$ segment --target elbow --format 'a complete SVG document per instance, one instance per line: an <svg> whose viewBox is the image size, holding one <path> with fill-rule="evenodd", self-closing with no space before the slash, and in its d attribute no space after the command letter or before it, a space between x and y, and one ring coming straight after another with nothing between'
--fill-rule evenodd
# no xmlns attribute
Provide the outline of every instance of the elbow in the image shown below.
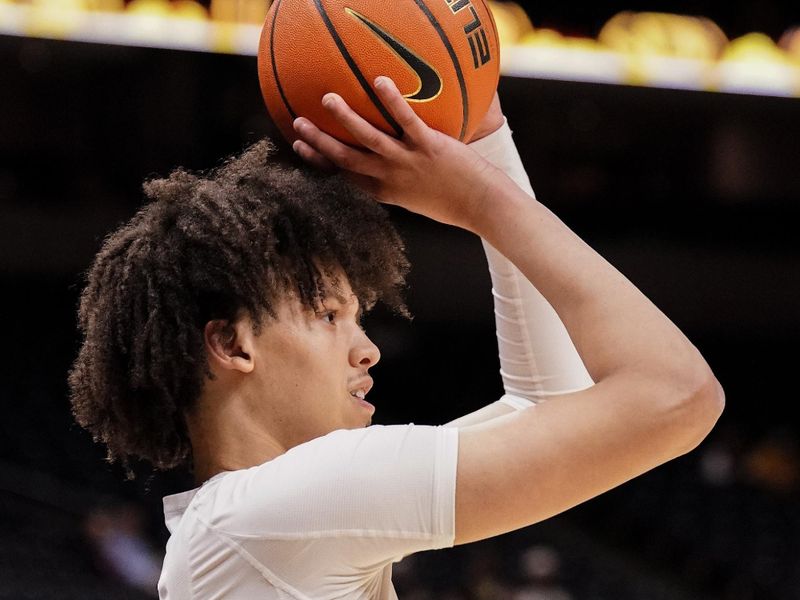
<svg viewBox="0 0 800 600"><path fill-rule="evenodd" d="M695 449L709 434L720 417L725 407L725 393L720 383L708 368L707 373L688 388L688 392L682 398L679 409L682 434L682 441L680 454L685 454Z"/></svg>

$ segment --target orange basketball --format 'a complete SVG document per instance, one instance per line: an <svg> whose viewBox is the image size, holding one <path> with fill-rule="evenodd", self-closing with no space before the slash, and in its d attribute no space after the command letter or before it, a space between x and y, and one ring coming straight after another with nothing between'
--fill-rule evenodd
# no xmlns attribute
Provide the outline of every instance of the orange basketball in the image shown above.
<svg viewBox="0 0 800 600"><path fill-rule="evenodd" d="M324 131L347 143L356 145L355 139L320 105L323 94L337 92L352 108L376 127L391 135L400 136L403 132L375 93L374 80L379 74L391 77L417 114L430 126L462 141L468 141L491 103L499 78L499 44L494 20L484 0L395 0L391 3L367 0L275 0L268 13L262 31L258 54L258 69L261 88L268 111L284 137L291 142L297 138L291 123L299 115L308 118Z"/></svg>

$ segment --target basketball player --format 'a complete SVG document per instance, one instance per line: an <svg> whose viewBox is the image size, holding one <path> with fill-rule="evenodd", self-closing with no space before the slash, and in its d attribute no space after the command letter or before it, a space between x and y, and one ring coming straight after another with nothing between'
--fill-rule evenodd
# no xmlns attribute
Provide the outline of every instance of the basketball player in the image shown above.
<svg viewBox="0 0 800 600"><path fill-rule="evenodd" d="M363 151L341 144L304 119L296 120L296 153L319 168L338 168L377 198L481 236L491 269L504 397L445 426L370 426L375 407L364 400L373 385L369 372L381 355L360 326L360 315L381 299L400 313L406 312L399 293L407 267L397 236L376 203L337 178L285 169L271 163L264 143L206 177L179 171L145 187L153 202L106 241L91 270L79 313L86 340L70 377L76 418L108 446L110 459L146 458L160 468L191 464L199 487L163 499L170 539L158 590L163 599L392 599L391 565L410 553L473 542L525 527L568 509L696 447L716 422L724 405L723 391L700 353L645 296L534 198L497 99L468 146L427 127L412 111L391 80L378 77L375 90L405 132L401 140L382 134L330 93L323 101L334 117L364 145ZM435 347L424 359L438 361Z"/></svg>

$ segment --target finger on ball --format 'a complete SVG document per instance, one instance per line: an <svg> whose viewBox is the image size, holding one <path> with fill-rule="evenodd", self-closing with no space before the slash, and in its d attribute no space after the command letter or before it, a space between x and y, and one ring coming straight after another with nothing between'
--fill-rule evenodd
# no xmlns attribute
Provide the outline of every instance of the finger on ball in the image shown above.
<svg viewBox="0 0 800 600"><path fill-rule="evenodd" d="M336 118L353 137L362 146L376 153L389 156L395 148L395 140L376 128L368 121L354 110L338 95L331 93L323 96L323 104L333 113Z"/></svg>
<svg viewBox="0 0 800 600"><path fill-rule="evenodd" d="M426 124L420 119L400 92L393 80L386 76L380 76L375 79L375 86L389 111L403 129L404 135L414 141L418 142L423 140L428 128Z"/></svg>

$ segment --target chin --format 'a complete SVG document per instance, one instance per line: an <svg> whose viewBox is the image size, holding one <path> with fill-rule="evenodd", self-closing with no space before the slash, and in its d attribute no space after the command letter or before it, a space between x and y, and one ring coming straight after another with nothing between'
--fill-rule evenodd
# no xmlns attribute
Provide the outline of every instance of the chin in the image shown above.
<svg viewBox="0 0 800 600"><path fill-rule="evenodd" d="M372 422L371 417L368 417L366 421L362 421L351 424L343 428L350 429L356 429L365 428L371 426Z"/></svg>

